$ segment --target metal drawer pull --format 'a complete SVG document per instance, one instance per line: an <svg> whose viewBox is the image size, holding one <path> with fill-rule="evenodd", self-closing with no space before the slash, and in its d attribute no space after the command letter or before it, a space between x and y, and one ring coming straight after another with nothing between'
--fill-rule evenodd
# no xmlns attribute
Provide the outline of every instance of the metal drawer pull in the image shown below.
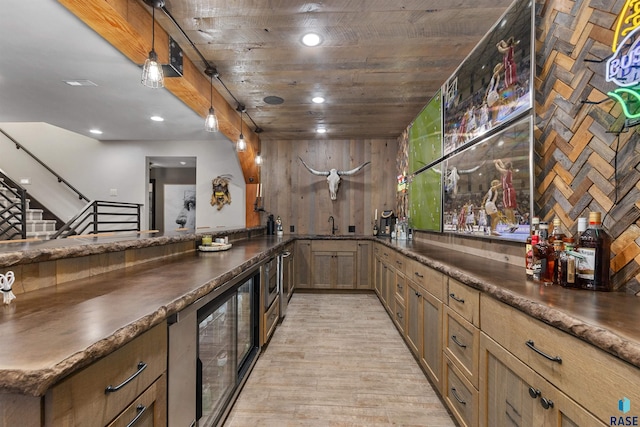
<svg viewBox="0 0 640 427"><path fill-rule="evenodd" d="M420 278L424 278L424 275L423 275L418 272L414 272L415 275Z"/></svg>
<svg viewBox="0 0 640 427"><path fill-rule="evenodd" d="M562 363L562 361L561 357L557 356L551 356L536 348L534 343L532 340L528 340L526 343L527 346L534 351L539 354L551 361L556 362L560 364Z"/></svg>
<svg viewBox="0 0 640 427"><path fill-rule="evenodd" d="M419 292L416 291L415 294L418 298L422 296Z"/></svg>
<svg viewBox="0 0 640 427"><path fill-rule="evenodd" d="M462 348L466 348L467 346L460 342L455 335L452 335L451 337L455 344Z"/></svg>
<svg viewBox="0 0 640 427"><path fill-rule="evenodd" d="M456 296L454 293L450 293L449 296L456 301L464 304L465 302L465 300L461 298L457 297Z"/></svg>
<svg viewBox="0 0 640 427"><path fill-rule="evenodd" d="M117 386L113 386L109 385L105 390L105 394L118 391L126 385L133 380L145 370L147 366L147 364L142 361L138 363L137 367L137 371L123 382Z"/></svg>
<svg viewBox="0 0 640 427"><path fill-rule="evenodd" d="M466 401L462 400L458 395L456 390L454 386L453 388L452 386L451 391L455 399L460 403L464 405L466 405Z"/></svg>
<svg viewBox="0 0 640 427"><path fill-rule="evenodd" d="M548 410L549 409L554 407L554 404L552 400L542 397L541 400L541 404L543 408Z"/></svg>
<svg viewBox="0 0 640 427"><path fill-rule="evenodd" d="M401 319L404 317L399 313L401 312L397 312L397 316L400 320Z"/></svg>
<svg viewBox="0 0 640 427"><path fill-rule="evenodd" d="M128 423L126 427L132 427L141 417L145 412L147 408L147 407L141 404L138 404L136 408L137 414L135 418L130 422Z"/></svg>

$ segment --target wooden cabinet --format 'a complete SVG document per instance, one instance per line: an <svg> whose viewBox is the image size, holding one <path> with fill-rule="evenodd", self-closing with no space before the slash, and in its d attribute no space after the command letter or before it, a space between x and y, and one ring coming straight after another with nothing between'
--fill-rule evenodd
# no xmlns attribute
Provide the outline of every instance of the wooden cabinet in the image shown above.
<svg viewBox="0 0 640 427"><path fill-rule="evenodd" d="M472 427L478 425L479 392L457 368L448 358L445 358L445 369L443 381L443 397L449 408L458 422L463 427ZM522 427L528 426L524 424Z"/></svg>
<svg viewBox="0 0 640 427"><path fill-rule="evenodd" d="M163 375L156 381L120 414L113 422L109 423L107 427L158 427L167 425L166 398L167 395L166 390L167 384L166 375Z"/></svg>
<svg viewBox="0 0 640 427"><path fill-rule="evenodd" d="M312 241L311 250L312 261L311 266L312 274L311 287L315 289L355 289L357 282L357 263L356 259L357 249L357 241L320 240L322 241Z"/></svg>
<svg viewBox="0 0 640 427"><path fill-rule="evenodd" d="M480 381L480 426L487 427L530 426L569 427L600 427L606 425L597 419L587 411L552 385L496 342L483 333L480 340L482 371ZM593 394L593 399L599 399L606 396Z"/></svg>
<svg viewBox="0 0 640 427"><path fill-rule="evenodd" d="M617 410L617 400L626 397L632 402L640 402L640 370L581 340L544 323L492 298L483 296L481 300L482 330L497 343L556 388L578 404L587 409L603 422L609 424L611 416L620 414Z"/></svg>
<svg viewBox="0 0 640 427"><path fill-rule="evenodd" d="M443 346L445 354L465 376L473 385L477 389L478 387L479 342L480 330L449 307L445 307L444 315Z"/></svg>
<svg viewBox="0 0 640 427"><path fill-rule="evenodd" d="M305 288L311 288L311 240L298 240L295 242L294 265L294 273L295 281L294 287Z"/></svg>
<svg viewBox="0 0 640 427"><path fill-rule="evenodd" d="M379 257L375 255L374 260L374 287L375 291L380 299L382 295L382 286L383 264Z"/></svg>
<svg viewBox="0 0 640 427"><path fill-rule="evenodd" d="M167 355L167 324L163 322L138 337L121 348L58 383L49 390L45 397L45 426L69 426L73 425L94 426L104 426L122 414L122 421L133 414L130 406L136 402L148 408L143 415L150 425L166 425L166 419L156 415L161 414L166 417L166 381L163 375L166 371ZM154 387L148 394L144 394L149 387Z"/></svg>
<svg viewBox="0 0 640 427"><path fill-rule="evenodd" d="M276 328L280 313L280 297L282 296L277 296L273 303L271 305L269 309L264 313L263 318L263 332L262 330L263 338L263 342L267 343L272 335Z"/></svg>
<svg viewBox="0 0 640 427"><path fill-rule="evenodd" d="M371 241L358 241L357 246L357 289L372 289L374 285L373 286L374 279L372 273L372 247L373 245Z"/></svg>
<svg viewBox="0 0 640 427"><path fill-rule="evenodd" d="M283 271L283 295L288 301L291 297L293 293L295 286L294 276L295 250L293 244L289 244L285 249L283 255L283 263L282 267Z"/></svg>

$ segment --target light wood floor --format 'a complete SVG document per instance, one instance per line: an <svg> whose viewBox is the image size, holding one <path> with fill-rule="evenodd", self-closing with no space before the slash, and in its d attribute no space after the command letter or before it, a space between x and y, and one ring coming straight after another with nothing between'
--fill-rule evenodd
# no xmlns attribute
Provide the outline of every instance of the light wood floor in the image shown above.
<svg viewBox="0 0 640 427"><path fill-rule="evenodd" d="M375 294L321 294L295 293L291 299L285 319L275 332L266 349L257 362L226 422L225 427L346 426L405 426L438 427L455 425L400 336Z"/></svg>

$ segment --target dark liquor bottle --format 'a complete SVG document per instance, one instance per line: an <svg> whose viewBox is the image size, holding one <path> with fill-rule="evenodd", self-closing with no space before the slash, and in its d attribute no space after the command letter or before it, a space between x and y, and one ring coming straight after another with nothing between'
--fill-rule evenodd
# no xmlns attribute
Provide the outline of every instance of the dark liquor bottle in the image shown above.
<svg viewBox="0 0 640 427"><path fill-rule="evenodd" d="M539 242L533 246L533 253L535 262L539 265L539 280L545 284L549 284L553 283L553 275L555 263L555 257L553 248L548 241L548 222L540 222L539 238Z"/></svg>
<svg viewBox="0 0 640 427"><path fill-rule="evenodd" d="M569 237L564 239L564 250L561 252L559 262L559 282L561 286L571 288L576 287L577 281L576 272L577 260L573 253L575 240Z"/></svg>
<svg viewBox="0 0 640 427"><path fill-rule="evenodd" d="M566 237L564 233L562 232L561 227L561 223L559 218L555 218L553 221L553 228L552 233L549 239L550 243L552 243L553 244L557 239L561 242L564 237Z"/></svg>
<svg viewBox="0 0 640 427"><path fill-rule="evenodd" d="M579 287L583 289L603 291L610 291L609 271L610 263L610 252L611 238L602 227L600 212L589 212L589 224L587 228L580 236L578 252L585 258L580 259L578 266L578 281Z"/></svg>

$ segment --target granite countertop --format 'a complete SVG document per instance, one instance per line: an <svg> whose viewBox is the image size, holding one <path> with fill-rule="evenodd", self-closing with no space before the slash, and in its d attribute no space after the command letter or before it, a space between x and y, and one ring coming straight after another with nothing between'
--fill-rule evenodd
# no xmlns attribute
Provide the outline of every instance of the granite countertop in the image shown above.
<svg viewBox="0 0 640 427"><path fill-rule="evenodd" d="M15 393L40 396L55 383L71 373L110 353L242 272L256 266L294 239L367 239L379 242L543 321L584 340L640 368L640 299L628 294L569 290L554 286L541 286L525 278L524 268L501 262L495 262L423 242L382 240L367 236L261 236L233 243L229 251L204 253L195 252L70 282L58 286L20 295L14 304L0 308L0 335L3 341L0 351L0 393ZM114 250L124 242L102 242L103 250ZM55 257L61 257L65 249L51 249ZM73 254L83 253L74 245ZM148 246L160 242L142 242ZM38 258L25 255L27 260Z"/></svg>

